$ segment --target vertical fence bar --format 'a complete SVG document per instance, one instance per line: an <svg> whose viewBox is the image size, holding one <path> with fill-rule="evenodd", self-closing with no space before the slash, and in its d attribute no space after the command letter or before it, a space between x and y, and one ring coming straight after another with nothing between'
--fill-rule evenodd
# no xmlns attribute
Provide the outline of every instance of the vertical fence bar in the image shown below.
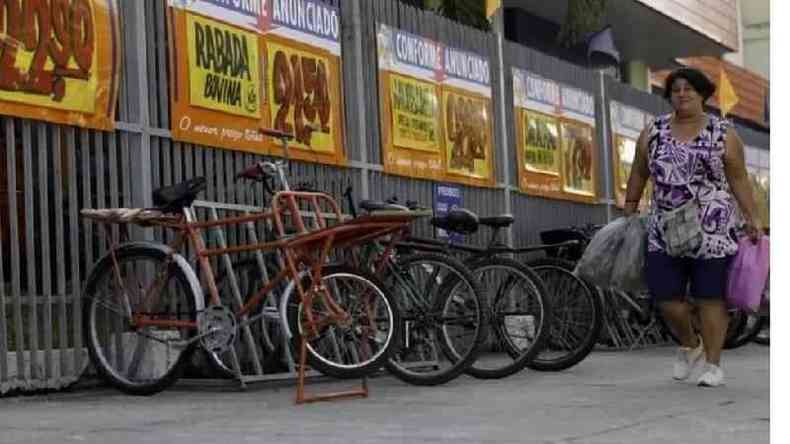
<svg viewBox="0 0 790 444"><path fill-rule="evenodd" d="M97 202L95 206L92 191L93 187L92 183L93 169L91 165L92 152L90 140L90 131L85 129L80 129L80 147L82 166L81 176L83 184L82 193L82 206L85 208L100 208ZM84 234L83 238L84 248L84 269L89 271L92 267L94 262L94 252L93 225L90 221L86 221L80 224L84 227Z"/></svg>
<svg viewBox="0 0 790 444"><path fill-rule="evenodd" d="M87 254L86 248L80 249L79 238L79 229L81 225L79 219L79 213L80 207L79 203L77 174L78 168L76 156L76 144L75 129L70 127L66 129L67 151L67 163L69 172L68 185L69 203L68 207L69 217L70 255L72 283L71 289L72 313L73 322L71 323L73 340L73 361L74 365L73 372L75 376L79 376L79 372L82 367L82 336L81 285L80 252ZM87 152L83 148L80 150L83 155Z"/></svg>
<svg viewBox="0 0 790 444"><path fill-rule="evenodd" d="M27 287L26 292L28 312L29 362L30 378L34 380L40 379L37 353L39 349L38 335L37 290L35 250L35 226L34 169L32 151L32 123L28 120L24 120L22 124L23 148L23 168L25 197L25 246Z"/></svg>
<svg viewBox="0 0 790 444"><path fill-rule="evenodd" d="M2 252L4 252L3 245L3 236L6 228L0 225L0 387L9 379L8 364L9 355L8 350L8 330L7 325L9 321L6 308L6 291L5 266ZM16 194L16 187L7 187L7 195ZM7 142L5 149L9 151L15 149ZM2 123L5 127L5 123L11 119L2 118ZM9 246L14 241L9 237ZM6 163L6 171L10 168ZM6 136L6 140L9 141L10 137ZM5 176L8 177L8 172L5 172ZM9 197L5 202L9 202Z"/></svg>
<svg viewBox="0 0 790 444"><path fill-rule="evenodd" d="M63 189L64 173L62 158L63 154L62 139L63 134L59 125L54 125L52 129L53 177L54 192L53 196L54 200L55 244L56 291L58 314L57 318L59 370L58 376L62 377L68 375L67 368L66 350L68 346L66 323L68 322L66 304L66 274L65 270L66 258L64 212L64 196ZM72 174L69 170L64 172L68 174Z"/></svg>
<svg viewBox="0 0 790 444"><path fill-rule="evenodd" d="M25 376L25 365L24 352L26 345L23 329L21 272L20 235L18 204L17 164L16 153L17 140L15 131L17 126L12 118L6 118L7 158L7 188L14 191L9 193L9 235L12 288L14 327L17 368L16 378L23 380Z"/></svg>
<svg viewBox="0 0 790 444"><path fill-rule="evenodd" d="M40 226L39 251L41 255L40 266L41 297L35 296L33 300L43 301L43 321L41 325L43 336L44 358L44 379L49 381L52 377L52 344L53 340L52 333L52 295L50 255L50 232L49 223L50 219L49 208L49 176L48 157L50 153L47 137L47 126L43 123L37 123L37 129L39 206ZM36 304L36 311L39 305Z"/></svg>
<svg viewBox="0 0 790 444"><path fill-rule="evenodd" d="M612 146L611 145L611 135L610 131L605 80L605 76L603 71L598 71L599 81L599 98L601 102L601 112L598 120L601 126L602 139L602 161L603 165L607 223L612 220L612 201L614 198L612 183L613 178L612 174L611 155Z"/></svg>

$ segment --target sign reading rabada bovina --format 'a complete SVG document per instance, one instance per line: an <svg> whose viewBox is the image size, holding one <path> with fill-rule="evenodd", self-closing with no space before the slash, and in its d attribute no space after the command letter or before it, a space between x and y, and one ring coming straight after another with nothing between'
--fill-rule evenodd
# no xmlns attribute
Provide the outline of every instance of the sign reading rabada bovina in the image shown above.
<svg viewBox="0 0 790 444"><path fill-rule="evenodd" d="M0 0L0 113L4 114L102 130L110 130L114 128L121 57L117 0Z"/></svg>
<svg viewBox="0 0 790 444"><path fill-rule="evenodd" d="M514 114L516 118L517 152L520 189L526 193L546 197L564 199L595 204L597 192L596 174L598 158L595 141L595 104L593 95L579 89L564 85L530 72L513 68L514 100Z"/></svg>
<svg viewBox="0 0 790 444"><path fill-rule="evenodd" d="M491 95L490 68L488 60L475 54L453 48L431 40L380 24L378 30L378 52L382 140L385 171L404 176L451 181L480 186L494 186L491 112Z"/></svg>
<svg viewBox="0 0 790 444"><path fill-rule="evenodd" d="M173 29L171 67L173 136L176 140L264 154L282 155L281 142L259 135L258 128L271 128L293 135L294 139L290 144L292 157L325 163L340 164L345 163L343 105L341 83L340 15L338 9L317 0L240 2L217 0L170 0L171 25Z"/></svg>

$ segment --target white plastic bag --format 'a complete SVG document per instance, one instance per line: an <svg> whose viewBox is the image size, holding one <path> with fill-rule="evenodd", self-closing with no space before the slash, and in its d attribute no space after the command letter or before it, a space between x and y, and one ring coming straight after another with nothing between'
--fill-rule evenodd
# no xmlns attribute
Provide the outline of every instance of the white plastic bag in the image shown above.
<svg viewBox="0 0 790 444"><path fill-rule="evenodd" d="M595 234L577 265L575 271L576 275L582 279L594 285L607 289L610 285L614 261L623 244L625 231L629 220L625 218L618 218L602 228Z"/></svg>
<svg viewBox="0 0 790 444"><path fill-rule="evenodd" d="M638 293L647 291L644 269L646 250L646 217L633 216L628 218L628 222L623 237L622 247L615 258L611 278L610 286L626 292Z"/></svg>
<svg viewBox="0 0 790 444"><path fill-rule="evenodd" d="M621 217L611 222L597 232L586 249L575 270L576 275L588 282L602 288L616 288L623 291L634 292L641 292L646 290L644 271L644 264L646 249L646 221L644 217L634 215L629 217Z"/></svg>

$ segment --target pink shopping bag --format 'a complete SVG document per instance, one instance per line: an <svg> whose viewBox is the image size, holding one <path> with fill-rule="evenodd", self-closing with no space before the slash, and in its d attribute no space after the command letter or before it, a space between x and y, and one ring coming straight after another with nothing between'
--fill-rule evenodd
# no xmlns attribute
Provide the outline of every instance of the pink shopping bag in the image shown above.
<svg viewBox="0 0 790 444"><path fill-rule="evenodd" d="M755 311L759 309L768 278L770 262L769 237L764 236L755 244L745 237L739 241L739 250L731 264L728 277L726 298L728 305L741 309Z"/></svg>

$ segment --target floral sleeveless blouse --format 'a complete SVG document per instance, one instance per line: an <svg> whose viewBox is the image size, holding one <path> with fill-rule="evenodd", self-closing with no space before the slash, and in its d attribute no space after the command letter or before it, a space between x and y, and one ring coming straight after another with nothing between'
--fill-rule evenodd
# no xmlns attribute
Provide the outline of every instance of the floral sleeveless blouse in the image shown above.
<svg viewBox="0 0 790 444"><path fill-rule="evenodd" d="M657 117L648 130L648 162L654 189L648 223L648 252L665 252L661 221L665 212L681 207L690 200L698 198L700 203L703 241L699 249L686 256L701 259L726 257L737 253L736 229L738 216L735 202L726 178L724 165L725 141L730 122L708 114L709 122L695 138L685 143L675 139L671 132L671 113Z"/></svg>

